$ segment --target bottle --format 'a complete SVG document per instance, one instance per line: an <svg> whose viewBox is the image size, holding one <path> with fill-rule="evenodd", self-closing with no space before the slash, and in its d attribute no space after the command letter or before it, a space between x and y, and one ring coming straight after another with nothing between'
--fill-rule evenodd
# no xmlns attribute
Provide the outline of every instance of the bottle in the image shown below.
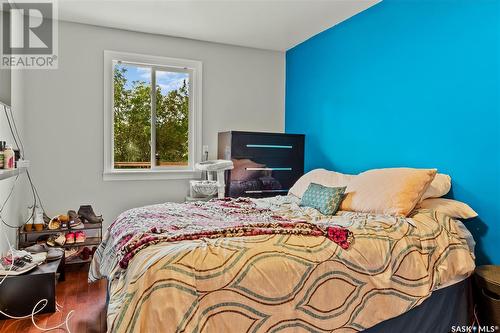
<svg viewBox="0 0 500 333"><path fill-rule="evenodd" d="M4 167L4 153L5 145L5 141L0 141L0 169L3 169Z"/></svg>
<svg viewBox="0 0 500 333"><path fill-rule="evenodd" d="M15 154L12 148L13 147L7 146L6 147L4 151L4 169L14 169L15 165Z"/></svg>

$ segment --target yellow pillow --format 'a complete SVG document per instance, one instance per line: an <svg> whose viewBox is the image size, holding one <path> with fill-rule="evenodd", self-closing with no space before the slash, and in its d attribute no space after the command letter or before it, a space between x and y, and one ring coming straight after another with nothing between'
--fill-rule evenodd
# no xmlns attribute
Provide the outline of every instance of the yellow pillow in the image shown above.
<svg viewBox="0 0 500 333"><path fill-rule="evenodd" d="M450 199L440 198L433 198L424 200L418 204L416 208L431 209L440 212L449 216L453 218L463 219L467 219L477 217L478 215L470 206L465 203L458 201Z"/></svg>
<svg viewBox="0 0 500 333"><path fill-rule="evenodd" d="M437 170L433 169L389 168L387 169L376 169L367 171L359 174L350 181L347 187L346 196L341 205L341 210L345 210L390 215L399 215L406 216L411 212L429 186L436 174Z"/></svg>
<svg viewBox="0 0 500 333"><path fill-rule="evenodd" d="M451 189L451 177L445 174L437 173L435 177L431 183L428 188L422 196L421 201L430 198L439 198L447 194Z"/></svg>

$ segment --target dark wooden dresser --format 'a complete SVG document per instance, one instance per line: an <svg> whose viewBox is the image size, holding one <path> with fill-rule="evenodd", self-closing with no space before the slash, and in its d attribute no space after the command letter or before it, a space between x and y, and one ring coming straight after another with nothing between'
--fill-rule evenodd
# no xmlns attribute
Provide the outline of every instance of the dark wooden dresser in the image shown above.
<svg viewBox="0 0 500 333"><path fill-rule="evenodd" d="M289 189L304 172L304 144L305 136L301 134L268 133L256 132L231 131L219 133L218 138L218 158L232 160L234 164L234 169L227 173L226 186L226 196L235 197L245 196L250 197L263 197L281 195L286 195Z"/></svg>

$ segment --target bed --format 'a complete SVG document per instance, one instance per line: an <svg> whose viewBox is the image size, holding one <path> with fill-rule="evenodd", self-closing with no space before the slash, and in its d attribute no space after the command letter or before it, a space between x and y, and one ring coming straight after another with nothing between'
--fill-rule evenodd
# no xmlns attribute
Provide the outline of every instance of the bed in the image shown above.
<svg viewBox="0 0 500 333"><path fill-rule="evenodd" d="M416 209L406 217L343 211L331 216L323 215L313 208L299 206L299 200L292 195L262 199L230 199L185 203L168 203L132 209L121 214L108 230L92 261L89 276L90 282L105 278L109 281L108 332L356 332L360 331L383 332L385 323L393 322L392 327L403 327L394 320L422 320L422 314L415 311L424 308L429 313L448 309L450 315L452 306L467 300L466 279L474 269L473 239L461 222L432 209ZM440 317L434 312L434 317L426 317L428 324Z"/></svg>

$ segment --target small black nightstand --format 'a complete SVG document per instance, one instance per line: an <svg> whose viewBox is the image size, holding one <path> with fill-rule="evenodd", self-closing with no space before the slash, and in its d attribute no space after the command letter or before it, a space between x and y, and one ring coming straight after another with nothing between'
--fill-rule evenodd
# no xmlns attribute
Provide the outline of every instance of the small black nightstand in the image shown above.
<svg viewBox="0 0 500 333"><path fill-rule="evenodd" d="M56 304L55 295L57 278L63 282L65 277L64 268L64 256L63 258L43 264L24 274L16 276L8 276L0 286L0 310L12 316L23 316L30 315L35 305L42 299L47 299L48 303L40 313L51 313L56 311ZM1 314L0 319L6 319Z"/></svg>
<svg viewBox="0 0 500 333"><path fill-rule="evenodd" d="M500 266L490 265L476 267L475 274L475 279L477 287L477 300L479 311L479 317L481 325L489 326L492 325L500 326Z"/></svg>

